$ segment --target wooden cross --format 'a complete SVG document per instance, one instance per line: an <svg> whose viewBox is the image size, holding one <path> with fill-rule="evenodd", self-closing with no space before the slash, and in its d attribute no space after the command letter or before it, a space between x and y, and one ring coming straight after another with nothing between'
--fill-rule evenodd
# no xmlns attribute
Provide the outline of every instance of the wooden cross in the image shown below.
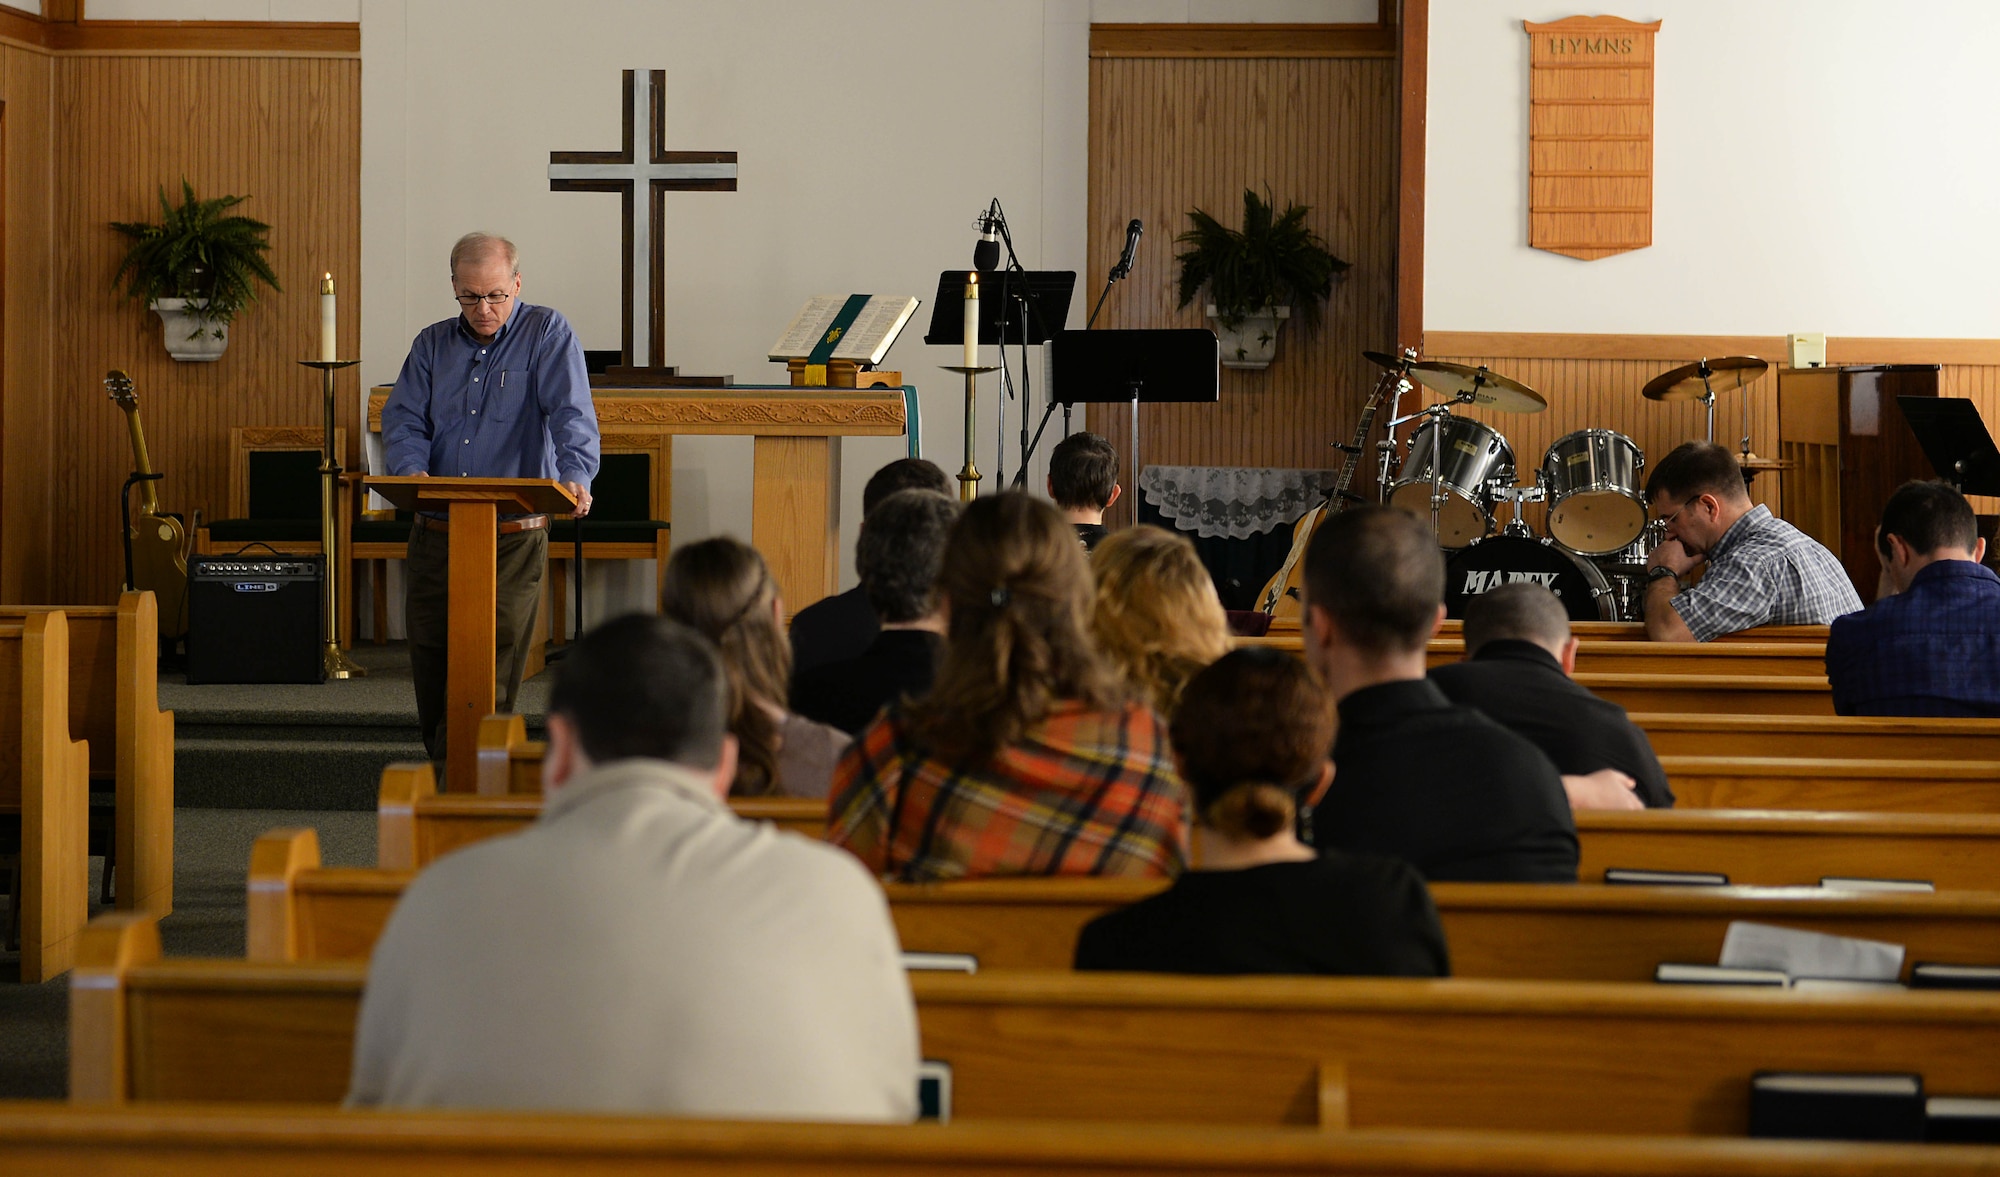
<svg viewBox="0 0 2000 1177"><path fill-rule="evenodd" d="M664 145L664 70L654 70L644 75L630 69L623 72L624 108L623 146L620 152L550 152L549 181L551 191L619 192L622 196L624 313L623 357L626 368L659 368L664 350L664 266L660 246L666 191L734 191L737 187L737 152L666 151ZM640 190L646 192L646 215L636 215L635 197Z"/></svg>

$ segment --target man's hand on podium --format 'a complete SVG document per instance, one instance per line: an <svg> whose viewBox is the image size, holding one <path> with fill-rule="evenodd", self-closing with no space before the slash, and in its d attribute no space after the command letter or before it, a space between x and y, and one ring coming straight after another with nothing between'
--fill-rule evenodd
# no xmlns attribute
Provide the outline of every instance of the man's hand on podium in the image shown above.
<svg viewBox="0 0 2000 1177"><path fill-rule="evenodd" d="M577 504L573 513L574 517L580 518L588 514L591 506L592 499L587 488L583 484L576 482L562 482L561 484L577 498Z"/></svg>

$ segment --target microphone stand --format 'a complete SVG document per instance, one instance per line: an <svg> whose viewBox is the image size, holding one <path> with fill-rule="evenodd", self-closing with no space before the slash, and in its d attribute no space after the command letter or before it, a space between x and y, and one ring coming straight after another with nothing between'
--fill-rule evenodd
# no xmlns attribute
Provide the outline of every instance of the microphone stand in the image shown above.
<svg viewBox="0 0 2000 1177"><path fill-rule="evenodd" d="M1035 431L1032 441L1027 440L1025 412L1023 422L1024 443L1022 469L1016 483L1017 488L1023 484L1029 457L1039 445L1040 440L1059 403L1063 413L1065 437L1071 432L1073 404L1067 401L1059 402L1053 400L1046 406L1043 418ZM1086 324L1086 330L1092 329L1114 284L1129 276L1129 271L1121 262L1110 267L1105 284Z"/></svg>

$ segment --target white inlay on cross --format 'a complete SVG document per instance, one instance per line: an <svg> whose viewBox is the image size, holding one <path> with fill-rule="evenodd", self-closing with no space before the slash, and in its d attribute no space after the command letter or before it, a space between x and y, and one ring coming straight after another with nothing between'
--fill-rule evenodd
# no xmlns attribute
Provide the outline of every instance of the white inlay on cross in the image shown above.
<svg viewBox="0 0 2000 1177"><path fill-rule="evenodd" d="M658 300L665 286L660 240L666 191L734 191L738 185L736 152L669 152L664 149L664 70L643 74L630 70L624 72L625 115L622 152L550 152L549 180L551 191L606 191L622 193L625 252L622 266L625 291L624 357L628 367L653 367L661 364L665 323ZM643 216L635 205L640 192L647 203Z"/></svg>

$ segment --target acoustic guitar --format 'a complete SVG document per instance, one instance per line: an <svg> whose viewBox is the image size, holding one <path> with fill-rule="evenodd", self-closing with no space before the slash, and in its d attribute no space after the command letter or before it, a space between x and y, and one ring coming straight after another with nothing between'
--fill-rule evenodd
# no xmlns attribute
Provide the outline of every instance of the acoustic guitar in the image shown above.
<svg viewBox="0 0 2000 1177"><path fill-rule="evenodd" d="M159 635L163 642L180 639L186 632L187 559L191 543L181 520L160 512L156 478L139 481L140 507L127 532L131 557L129 590L150 591L155 595L159 621ZM112 369L103 380L108 395L126 414L136 473L154 475L139 413L138 399L131 379L123 370Z"/></svg>
<svg viewBox="0 0 2000 1177"><path fill-rule="evenodd" d="M1307 511L1295 524L1293 543L1285 561L1260 593L1258 607L1274 619L1301 620L1304 612L1303 596L1304 554L1319 526L1327 517L1338 512L1350 501L1358 501L1349 489L1365 442L1384 397L1401 379L1400 371L1390 371L1378 383L1361 415L1353 444L1343 448L1345 458L1335 486L1320 504Z"/></svg>

